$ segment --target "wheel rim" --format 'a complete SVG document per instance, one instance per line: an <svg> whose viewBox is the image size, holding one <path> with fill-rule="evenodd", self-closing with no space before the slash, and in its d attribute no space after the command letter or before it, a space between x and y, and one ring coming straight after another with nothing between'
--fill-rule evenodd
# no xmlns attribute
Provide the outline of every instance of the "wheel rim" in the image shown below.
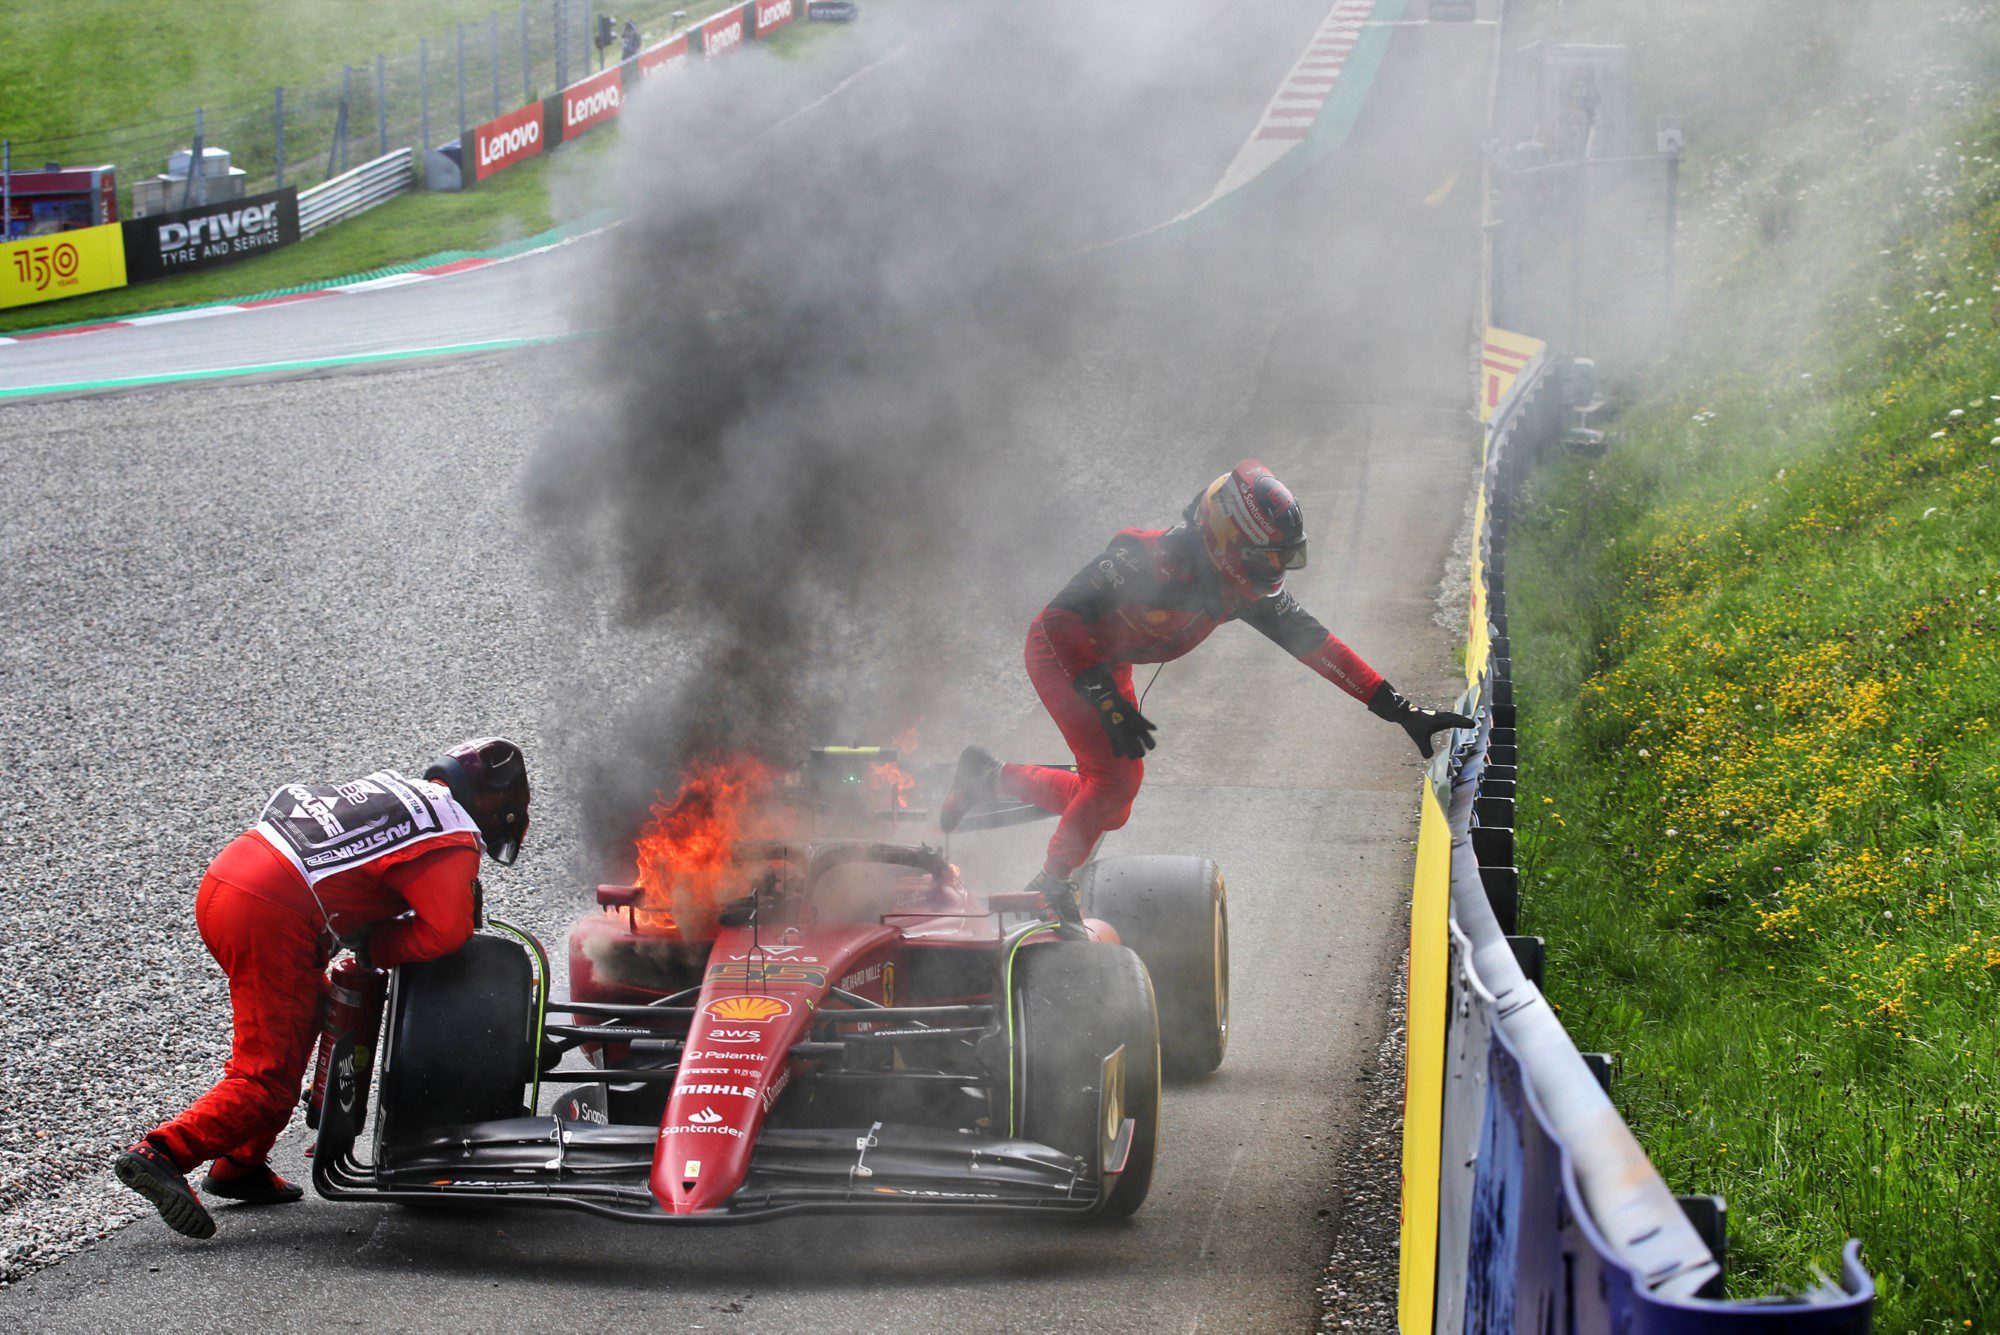
<svg viewBox="0 0 2000 1335"><path fill-rule="evenodd" d="M1218 873L1212 932L1214 956L1215 1002L1216 1024L1221 1046L1226 1046L1229 1020L1228 934L1226 910L1226 895L1221 878Z"/></svg>

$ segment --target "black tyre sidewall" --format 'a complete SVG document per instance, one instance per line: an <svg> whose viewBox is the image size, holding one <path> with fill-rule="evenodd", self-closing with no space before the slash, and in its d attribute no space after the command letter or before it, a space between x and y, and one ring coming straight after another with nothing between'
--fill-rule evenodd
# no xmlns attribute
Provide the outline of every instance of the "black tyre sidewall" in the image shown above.
<svg viewBox="0 0 2000 1335"><path fill-rule="evenodd" d="M527 952L516 942L499 937L473 936L460 951L440 959L402 966L396 971L381 1084L378 1152L388 1156L392 1143L440 1126L520 1116L533 1075L535 1006L534 971Z"/></svg>
<svg viewBox="0 0 2000 1335"><path fill-rule="evenodd" d="M1024 946L1014 968L1012 981L1014 1134L1083 1159L1093 1173L1101 1172L1099 1122L1104 1060L1121 1046L1125 1048L1125 1115L1134 1120L1134 1139L1123 1171L1096 1216L1124 1218L1140 1208L1149 1189L1157 1146L1160 1092L1158 1026L1151 986L1142 961L1125 947L1073 942Z"/></svg>
<svg viewBox="0 0 2000 1335"><path fill-rule="evenodd" d="M1157 997L1163 1065L1168 1075L1178 1078L1202 1077L1218 1068L1226 1053L1228 1037L1227 892L1221 871L1213 860L1192 856L1144 855L1101 859L1086 866L1079 878L1083 910L1109 923L1148 967Z"/></svg>

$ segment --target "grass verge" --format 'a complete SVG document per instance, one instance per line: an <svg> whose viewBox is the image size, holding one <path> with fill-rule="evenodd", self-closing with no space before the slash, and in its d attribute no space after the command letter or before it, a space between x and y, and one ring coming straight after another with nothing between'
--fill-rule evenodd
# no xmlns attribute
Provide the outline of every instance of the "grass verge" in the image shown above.
<svg viewBox="0 0 2000 1335"><path fill-rule="evenodd" d="M1707 255L1678 364L1631 387L1604 456L1557 461L1534 478L1510 543L1512 622L1523 722L1519 855L1525 880L1524 929L1551 939L1550 991L1580 1047L1620 1053L1617 1101L1669 1183L1730 1197L1732 1294L1799 1288L1855 1234L1882 1283L1879 1331L1993 1329L2000 1320L2000 581L2000 103L1978 90L1946 109L1885 122L1877 108L1832 102L1807 139L1746 148L1694 175L1695 249Z"/></svg>
<svg viewBox="0 0 2000 1335"><path fill-rule="evenodd" d="M572 216L588 207L580 200L565 197L561 210L554 201L563 178L612 152L617 135L614 127L495 176L466 192L412 193L288 248L222 268L59 301L0 311L0 335L61 324L91 323L152 311L220 302L359 275L417 260L445 250L478 251L549 230L559 211ZM840 26L796 21L760 45L780 59L796 60Z"/></svg>

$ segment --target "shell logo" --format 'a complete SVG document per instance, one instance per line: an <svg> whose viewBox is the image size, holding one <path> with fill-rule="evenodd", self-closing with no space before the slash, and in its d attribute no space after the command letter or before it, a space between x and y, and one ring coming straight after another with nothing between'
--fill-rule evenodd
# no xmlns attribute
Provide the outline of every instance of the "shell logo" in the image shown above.
<svg viewBox="0 0 2000 1335"><path fill-rule="evenodd" d="M760 1024L791 1012L791 1005L779 997L744 995L723 998L712 1002L706 1007L706 1012L711 1018L741 1023Z"/></svg>

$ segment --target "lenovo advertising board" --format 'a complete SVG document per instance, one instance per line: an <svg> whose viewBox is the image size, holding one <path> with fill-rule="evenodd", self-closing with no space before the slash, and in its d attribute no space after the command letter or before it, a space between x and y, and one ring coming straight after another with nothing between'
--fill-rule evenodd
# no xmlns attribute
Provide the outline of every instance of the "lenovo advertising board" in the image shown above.
<svg viewBox="0 0 2000 1335"><path fill-rule="evenodd" d="M690 33L684 33L670 41L658 44L639 53L635 58L640 76L645 77L686 66L691 58Z"/></svg>
<svg viewBox="0 0 2000 1335"><path fill-rule="evenodd" d="M735 7L713 17L696 28L704 59L715 59L740 49L748 36L746 19L752 10L755 0L751 4Z"/></svg>
<svg viewBox="0 0 2000 1335"><path fill-rule="evenodd" d="M290 187L269 193L122 222L125 271L130 282L137 282L212 268L296 242L301 237L296 189Z"/></svg>
<svg viewBox="0 0 2000 1335"><path fill-rule="evenodd" d="M792 21L795 16L795 0L753 0L755 23L755 36L761 40Z"/></svg>
<svg viewBox="0 0 2000 1335"><path fill-rule="evenodd" d="M474 156L471 177L476 182L543 152L546 147L544 103L539 100L477 126L473 133Z"/></svg>
<svg viewBox="0 0 2000 1335"><path fill-rule="evenodd" d="M0 309L32 304L126 285L122 224L112 223L12 241L0 246Z"/></svg>
<svg viewBox="0 0 2000 1335"><path fill-rule="evenodd" d="M566 142L619 115L623 101L622 66L613 66L599 74L563 89L562 95L562 140Z"/></svg>

